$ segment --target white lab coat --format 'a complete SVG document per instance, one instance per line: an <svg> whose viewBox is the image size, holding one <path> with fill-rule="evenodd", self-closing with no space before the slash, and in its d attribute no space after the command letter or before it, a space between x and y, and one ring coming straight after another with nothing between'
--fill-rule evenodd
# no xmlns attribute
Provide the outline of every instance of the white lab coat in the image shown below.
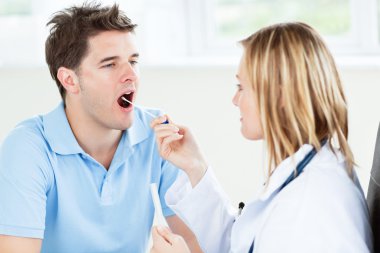
<svg viewBox="0 0 380 253"><path fill-rule="evenodd" d="M336 156L326 144L320 150L297 178L279 192L279 188L293 171L296 166L313 147L304 144L295 154L282 162L271 176L267 187L263 186L254 200L246 204L241 215L237 218L237 210L231 206L230 202L217 181L210 167L203 177L193 190L185 174L181 175L168 191L165 198L167 203L175 212L195 233L201 246L205 253L221 253L226 252L247 253L254 239L254 253L309 253L313 252L324 253L332 252L353 253L372 252L372 237L365 198L355 174L353 181L348 175L344 167L344 158L340 152L336 150Z"/></svg>

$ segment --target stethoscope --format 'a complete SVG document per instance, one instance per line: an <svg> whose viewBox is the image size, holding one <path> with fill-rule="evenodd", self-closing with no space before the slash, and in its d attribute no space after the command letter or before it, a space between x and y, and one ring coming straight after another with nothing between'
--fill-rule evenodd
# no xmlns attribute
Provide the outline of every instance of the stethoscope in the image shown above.
<svg viewBox="0 0 380 253"><path fill-rule="evenodd" d="M299 162L294 173L291 173L291 174L283 184L279 188L278 192L279 192L290 183L299 175L303 172L304 169L310 162L316 154L318 151L317 152L316 148L313 148L304 158L301 162ZM254 244L254 239L253 241L250 248L248 253L252 253L253 252ZM326 143L327 139L323 139L325 140L322 140L321 145L322 146ZM242 204L239 204L239 208L240 210L240 205ZM244 203L243 206L241 209L244 207Z"/></svg>

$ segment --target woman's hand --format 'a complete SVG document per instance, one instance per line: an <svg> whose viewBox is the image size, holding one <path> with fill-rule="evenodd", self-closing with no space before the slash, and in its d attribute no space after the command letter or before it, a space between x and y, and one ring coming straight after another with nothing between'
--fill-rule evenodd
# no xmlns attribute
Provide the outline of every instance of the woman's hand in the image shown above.
<svg viewBox="0 0 380 253"><path fill-rule="evenodd" d="M152 245L152 247L150 253L191 253L183 238L181 236L171 233L169 229L165 227L160 227L162 226L156 227L156 226L152 228L153 247Z"/></svg>
<svg viewBox="0 0 380 253"><path fill-rule="evenodd" d="M161 116L152 121L151 126L154 130L156 134L156 138L160 155L165 159L169 161L181 169L186 172L193 187L201 180L207 169L207 165L191 132L185 127L176 125L166 116ZM167 119L169 120L169 124L161 124Z"/></svg>

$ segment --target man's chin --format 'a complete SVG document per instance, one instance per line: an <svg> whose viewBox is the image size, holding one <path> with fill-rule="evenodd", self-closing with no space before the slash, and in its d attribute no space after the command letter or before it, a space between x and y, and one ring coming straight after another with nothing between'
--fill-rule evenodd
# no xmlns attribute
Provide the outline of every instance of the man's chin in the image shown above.
<svg viewBox="0 0 380 253"><path fill-rule="evenodd" d="M124 127L123 130L127 130L127 129L131 128L132 124L128 124L130 125Z"/></svg>
<svg viewBox="0 0 380 253"><path fill-rule="evenodd" d="M131 117L127 117L129 118L125 120L121 122L120 121L120 126L119 130L125 130L131 127L133 124L134 117L133 116Z"/></svg>
<svg viewBox="0 0 380 253"><path fill-rule="evenodd" d="M124 122L120 122L115 124L109 125L108 124L108 128L112 128L111 129L123 131L129 129L133 124L133 122L131 121L127 122L129 123Z"/></svg>
<svg viewBox="0 0 380 253"><path fill-rule="evenodd" d="M133 122L132 120L127 123L124 123L121 130L126 130L130 128L131 126L132 128Z"/></svg>

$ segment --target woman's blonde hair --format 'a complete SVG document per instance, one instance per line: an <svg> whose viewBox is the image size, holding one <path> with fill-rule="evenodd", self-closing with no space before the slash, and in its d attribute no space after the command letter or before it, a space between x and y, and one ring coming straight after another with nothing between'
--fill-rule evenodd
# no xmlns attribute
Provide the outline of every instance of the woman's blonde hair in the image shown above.
<svg viewBox="0 0 380 253"><path fill-rule="evenodd" d="M339 75L333 58L322 39L314 29L303 23L281 23L261 29L241 42L245 50L244 56L249 78L256 96L258 103L265 141L268 149L269 176L279 163L296 152L304 144L310 144L318 150L321 146L321 141L326 138L331 148L332 142L336 144L346 159L346 168L351 176L354 163L353 155L347 141L348 132L347 105Z"/></svg>

